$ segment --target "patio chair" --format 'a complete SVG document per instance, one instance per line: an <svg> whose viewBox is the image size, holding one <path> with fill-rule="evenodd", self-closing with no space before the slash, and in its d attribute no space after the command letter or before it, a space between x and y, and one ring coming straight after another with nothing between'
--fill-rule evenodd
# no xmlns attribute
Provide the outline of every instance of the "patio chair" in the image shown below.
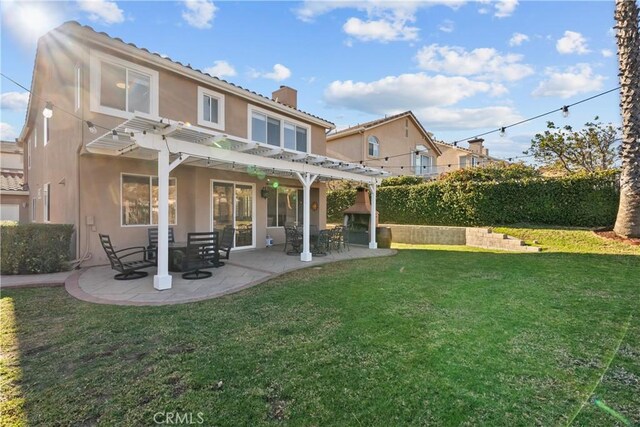
<svg viewBox="0 0 640 427"><path fill-rule="evenodd" d="M334 249L340 253L343 243L344 235L344 226L335 226L330 232L330 246L332 250Z"/></svg>
<svg viewBox="0 0 640 427"><path fill-rule="evenodd" d="M183 260L182 270L183 270L182 278L189 280L195 280L207 278L212 276L212 272L204 271L204 269L215 268L225 264L219 261L218 234L217 230L212 232L202 232L188 233L186 254Z"/></svg>
<svg viewBox="0 0 640 427"><path fill-rule="evenodd" d="M155 259L157 249L158 237L158 227L153 227L148 229L148 236L149 244L147 248L150 252L149 253L150 259ZM173 227L169 227L168 235L168 239L169 243L175 243L174 232Z"/></svg>
<svg viewBox="0 0 640 427"><path fill-rule="evenodd" d="M148 272L138 270L156 266L156 261L149 258L149 250L143 246L126 248L119 250L115 250L108 235L99 234L100 241L113 269L120 272L113 277L117 280L131 280L146 277ZM132 256L142 254L142 260L129 260L125 261L124 259Z"/></svg>
<svg viewBox="0 0 640 427"><path fill-rule="evenodd" d="M325 229L318 231L316 242L315 240L313 251L312 249L312 254L318 256L323 256L327 255L330 251L330 231Z"/></svg>
<svg viewBox="0 0 640 427"><path fill-rule="evenodd" d="M236 231L234 227L230 225L226 225L223 230L219 245L220 258L228 260L230 255L230 252L233 246L234 238Z"/></svg>
<svg viewBox="0 0 640 427"><path fill-rule="evenodd" d="M295 255L301 253L302 239L302 235L298 231L296 227L285 226L285 233L286 237L285 246L285 252L289 255ZM286 250L288 246L291 246L291 250L288 251Z"/></svg>

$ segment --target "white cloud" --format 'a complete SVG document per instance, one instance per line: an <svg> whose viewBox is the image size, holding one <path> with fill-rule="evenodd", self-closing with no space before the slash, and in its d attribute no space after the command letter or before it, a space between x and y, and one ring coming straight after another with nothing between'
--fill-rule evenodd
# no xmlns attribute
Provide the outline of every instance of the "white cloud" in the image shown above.
<svg viewBox="0 0 640 427"><path fill-rule="evenodd" d="M278 63L273 66L273 72L260 72L253 69L249 71L249 77L254 78L264 78L273 80L277 81L281 81L286 79L290 77L292 73L291 73L290 69L283 65Z"/></svg>
<svg viewBox="0 0 640 427"><path fill-rule="evenodd" d="M509 41L509 45L512 46L520 46L523 42L528 41L529 41L529 37L525 34L516 32L517 33L514 33Z"/></svg>
<svg viewBox="0 0 640 427"><path fill-rule="evenodd" d="M0 139L4 141L12 141L18 136L16 131L13 126L9 124L4 122L0 122Z"/></svg>
<svg viewBox="0 0 640 427"><path fill-rule="evenodd" d="M432 107L414 110L414 112L426 129L447 130L470 129L476 129L492 127L495 128L522 120L522 117L510 107L506 106L492 106L481 108L463 108L461 109Z"/></svg>
<svg viewBox="0 0 640 427"><path fill-rule="evenodd" d="M213 2L209 0L184 0L184 4L186 8L182 13L182 17L189 25L199 29L204 29L211 28L211 22L214 18L217 9Z"/></svg>
<svg viewBox="0 0 640 427"><path fill-rule="evenodd" d="M0 108L5 109L17 111L21 111L26 109L28 105L29 97L29 92L8 92L2 94L0 100Z"/></svg>
<svg viewBox="0 0 640 427"><path fill-rule="evenodd" d="M454 31L455 27L454 22L450 20L446 19L438 26L439 30L443 32L450 33Z"/></svg>
<svg viewBox="0 0 640 427"><path fill-rule="evenodd" d="M354 9L367 12L368 16L380 16L390 13L397 16L401 14L406 16L411 15L419 8L424 8L439 5L445 5L455 10L468 1L465 0L433 0L421 2L407 1L372 0L364 1L360 0L332 1L305 0L294 12L297 18L305 22L311 22L317 17L339 9Z"/></svg>
<svg viewBox="0 0 640 427"><path fill-rule="evenodd" d="M615 54L614 53L612 50L608 49L602 49L601 51L601 55L606 58L611 57Z"/></svg>
<svg viewBox="0 0 640 427"><path fill-rule="evenodd" d="M92 21L97 22L101 22L105 24L115 24L124 22L124 15L123 10L119 8L116 2L108 0L78 0L77 4L80 9L81 10L89 14L88 18Z"/></svg>
<svg viewBox="0 0 640 427"><path fill-rule="evenodd" d="M512 15L519 2L518 0L497 0L494 5L496 10L494 16L501 18L508 17Z"/></svg>
<svg viewBox="0 0 640 427"><path fill-rule="evenodd" d="M231 76L235 76L237 73L234 67L226 61L221 60L214 61L214 66L206 68L203 71L213 76L220 77Z"/></svg>
<svg viewBox="0 0 640 427"><path fill-rule="evenodd" d="M540 82L538 86L532 93L533 96L540 97L559 97L564 99L572 97L579 94L595 91L602 89L605 77L601 75L594 74L592 68L587 64L579 64L562 71L552 68L548 68L545 72L548 78Z"/></svg>
<svg viewBox="0 0 640 427"><path fill-rule="evenodd" d="M533 74L533 68L526 64L521 63L523 55L511 54L502 55L493 48L478 48L468 52L463 47L451 46L441 46L434 44L424 47L418 51L416 58L419 67L424 70L469 76L474 75L484 78L499 80L516 81Z"/></svg>
<svg viewBox="0 0 640 427"><path fill-rule="evenodd" d="M325 89L324 96L325 101L330 105L346 107L373 114L391 114L412 109L452 105L463 99L467 98L479 93L489 93L494 89L490 83L474 81L464 77L430 76L422 73L389 76L373 82L334 81Z"/></svg>
<svg viewBox="0 0 640 427"><path fill-rule="evenodd" d="M343 25L343 29L346 34L363 41L378 41L382 42L415 40L417 39L419 28L406 25L406 20L399 19L391 20L384 19L363 21L358 18L352 17Z"/></svg>
<svg viewBox="0 0 640 427"><path fill-rule="evenodd" d="M590 52L588 48L587 42L582 33L566 30L563 37L557 40L556 47L557 51L562 54L586 54Z"/></svg>

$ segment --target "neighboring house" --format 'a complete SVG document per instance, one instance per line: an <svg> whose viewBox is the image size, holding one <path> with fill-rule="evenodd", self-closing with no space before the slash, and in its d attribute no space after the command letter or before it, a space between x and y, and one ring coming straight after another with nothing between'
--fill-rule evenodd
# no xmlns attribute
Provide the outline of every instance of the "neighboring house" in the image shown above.
<svg viewBox="0 0 640 427"><path fill-rule="evenodd" d="M386 174L372 168L326 157L326 132L334 128L333 123L297 109L297 91L281 86L270 99L172 60L74 22L68 22L42 36L38 43L26 122L19 139L31 159L32 167L27 173L30 195L34 203L35 222L67 223L75 225L77 256L92 255L85 265L106 264L107 259L98 239L98 233L109 234L115 245L121 247L146 245L148 227L158 226L158 270L153 283L157 289L171 288L171 278L167 270L167 226L174 227L176 240L186 241L187 232L217 230L231 224L238 229L234 245L238 248L264 247L267 234L283 244L285 224L303 224L305 238L301 261L311 261L309 230L311 224L324 228L326 220L326 180L348 179L370 185L374 194L378 179ZM375 233L372 233L371 247L375 247Z"/></svg>
<svg viewBox="0 0 640 427"><path fill-rule="evenodd" d="M327 135L327 154L348 161L359 162L389 171L394 175L417 175L429 177L437 174L436 167L441 150L434 142L429 133L425 130L412 112L408 111L402 113L350 127Z"/></svg>
<svg viewBox="0 0 640 427"><path fill-rule="evenodd" d="M479 138L475 138L468 141L469 149L435 140L435 144L441 149L442 154L438 159L437 168L438 174L449 172L470 167L483 166L491 163L504 161L490 156L489 151L483 144L485 139Z"/></svg>
<svg viewBox="0 0 640 427"><path fill-rule="evenodd" d="M23 149L13 142L1 141L0 144L0 220L7 221L28 222L29 218L29 192L25 185L24 176L24 171Z"/></svg>

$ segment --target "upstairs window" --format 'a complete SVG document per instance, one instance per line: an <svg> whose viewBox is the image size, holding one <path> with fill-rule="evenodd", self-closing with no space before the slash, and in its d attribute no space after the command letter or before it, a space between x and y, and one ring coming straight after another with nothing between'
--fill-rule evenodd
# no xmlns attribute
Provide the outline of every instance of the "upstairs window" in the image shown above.
<svg viewBox="0 0 640 427"><path fill-rule="evenodd" d="M137 113L154 116L158 116L158 76L157 72L106 54L92 51L91 64L91 107L93 111L116 116L127 117L127 113Z"/></svg>
<svg viewBox="0 0 640 427"><path fill-rule="evenodd" d="M198 124L203 126L215 128L220 130L224 130L224 95L198 86Z"/></svg>
<svg viewBox="0 0 640 427"><path fill-rule="evenodd" d="M378 138L374 136L370 136L368 139L368 155L372 157L379 157L379 142Z"/></svg>
<svg viewBox="0 0 640 427"><path fill-rule="evenodd" d="M29 139L28 150L27 154L28 156L28 169L31 169L32 161L32 153L33 147L32 142L32 138Z"/></svg>
<svg viewBox="0 0 640 427"><path fill-rule="evenodd" d="M293 123L268 114L257 111L251 111L251 138L253 141L302 152L308 152L309 146L309 132L308 128Z"/></svg>
<svg viewBox="0 0 640 427"><path fill-rule="evenodd" d="M422 176L425 175L430 175L435 173L435 169L434 158L426 155L414 155L414 174Z"/></svg>
<svg viewBox="0 0 640 427"><path fill-rule="evenodd" d="M43 145L45 146L49 143L50 139L50 122L51 118L45 117L44 116L43 127Z"/></svg>

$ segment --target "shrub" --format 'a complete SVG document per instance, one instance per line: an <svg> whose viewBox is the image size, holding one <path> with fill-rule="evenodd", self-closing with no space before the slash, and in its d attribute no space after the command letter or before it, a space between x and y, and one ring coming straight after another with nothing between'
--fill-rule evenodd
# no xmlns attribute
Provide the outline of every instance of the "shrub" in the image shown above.
<svg viewBox="0 0 640 427"><path fill-rule="evenodd" d="M406 175L408 176L392 177L383 179L380 185L381 187L390 186L412 185L416 185L424 182L424 178L419 176L414 176Z"/></svg>
<svg viewBox="0 0 640 427"><path fill-rule="evenodd" d="M73 233L73 226L65 224L20 224L11 226L4 225L0 226L0 236L1 240L0 251L0 273L5 274L21 274L52 273L67 270L70 257L71 240Z"/></svg>
<svg viewBox="0 0 640 427"><path fill-rule="evenodd" d="M485 166L479 167L459 169L455 171L442 174L438 179L442 181L457 182L475 182L498 181L504 181L542 177L540 173L535 167L519 163L508 164L506 163L493 163Z"/></svg>
<svg viewBox="0 0 640 427"><path fill-rule="evenodd" d="M381 223L464 226L483 226L529 223L563 226L581 226L586 227L611 226L615 220L619 197L614 173L601 173L590 175L578 175L556 178L535 178L501 181L459 181L443 180L413 185L379 187L377 195L377 206ZM355 192L328 192L328 215L330 220L341 220L343 211L354 202Z"/></svg>

